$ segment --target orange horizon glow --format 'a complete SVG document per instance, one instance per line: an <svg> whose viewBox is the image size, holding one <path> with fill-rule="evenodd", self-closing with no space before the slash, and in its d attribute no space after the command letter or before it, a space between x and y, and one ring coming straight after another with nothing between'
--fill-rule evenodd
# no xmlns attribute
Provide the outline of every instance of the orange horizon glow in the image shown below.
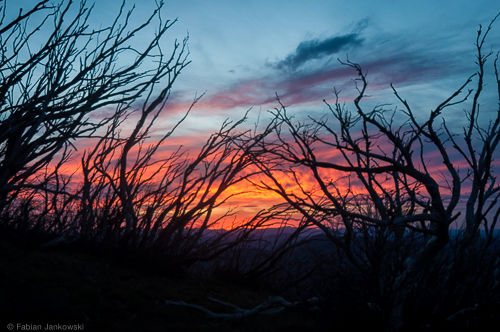
<svg viewBox="0 0 500 332"><path fill-rule="evenodd" d="M285 203L284 199L277 193L254 186L252 183L258 184L263 183L272 184L268 178L262 174L252 175L250 182L246 180L230 185L219 198L219 202L229 198L223 205L214 208L211 213L214 220L218 219L231 210L235 213L222 219L216 224L210 227L214 229L230 229L238 225L242 225L261 211ZM290 172L285 170L273 172L277 180L287 193L294 195L302 199L307 199L306 193L319 202L325 197L312 173L306 168L294 167L294 171L299 183L295 179ZM177 162L193 160L204 140L201 135L196 137L178 135L170 137L161 145L154 156L154 160L168 159L178 147L183 146L186 153L180 156ZM320 169L320 175L325 183L334 183L336 187L341 193L350 192L353 197L359 194L366 194L366 189L353 177L347 178L345 173L329 169ZM59 174L72 177L70 185L77 188L82 185L83 179L81 164L81 157L92 146L90 138L87 142L82 141L80 145L81 149L75 152L70 160L61 167ZM441 179L441 191L444 196L450 193L443 178L440 174L447 171L445 166L437 160L431 160L428 170L437 179ZM148 182L151 186L155 186L164 174L153 165L143 168L141 178L151 178ZM324 147L317 151L322 160L342 160L339 151L335 150L330 147ZM215 183L211 188L199 187L200 192L206 191L209 196L217 191L219 183ZM390 192L395 189L389 181L380 180L385 189ZM130 151L129 159L131 163L138 152L137 146ZM466 183L462 189L463 195L470 191L470 187ZM245 172L255 172L255 166L246 168ZM282 221L269 222L266 227L271 227ZM142 209L153 203L146 201L142 203ZM454 166L464 169L467 165L458 163ZM494 161L494 167L500 167L500 161ZM114 162L115 164L120 155L116 154ZM436 159L437 155L430 153L429 155ZM376 190L382 195L381 189ZM149 145L155 142L148 142ZM175 194L175 189L171 192Z"/></svg>

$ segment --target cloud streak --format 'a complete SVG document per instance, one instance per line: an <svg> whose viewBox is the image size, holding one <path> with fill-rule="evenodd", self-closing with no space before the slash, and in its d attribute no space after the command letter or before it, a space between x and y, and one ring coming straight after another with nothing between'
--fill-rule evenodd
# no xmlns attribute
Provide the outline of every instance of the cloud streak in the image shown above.
<svg viewBox="0 0 500 332"><path fill-rule="evenodd" d="M279 95L283 102L290 105L298 105L304 103L322 103L322 99L330 97L333 86L349 89L356 74L351 68L335 64L325 68L310 70L303 70L299 73L275 75L277 73L270 73L266 76L255 78L244 79L235 82L225 88L209 93L197 104L196 108L212 113L219 113L239 107L247 108L253 106L271 107L276 103L275 92ZM369 86L371 90L388 89L390 82L400 87L417 83L433 81L449 74L446 67L439 60L435 59L431 62L425 56L402 53L383 58L375 59L363 63L362 67L368 74ZM186 109L188 102L176 99L168 106L178 109Z"/></svg>
<svg viewBox="0 0 500 332"><path fill-rule="evenodd" d="M276 92L284 104L308 106L322 104L322 100L332 97L332 87L344 90L343 99L350 100L355 92L352 80L356 78L355 70L330 60L320 66L303 64L312 59L324 56L327 52L352 46L352 41L357 40L364 45L362 52L356 56L368 78L369 90L382 92L392 83L398 88L422 84L435 84L441 80L465 74L468 68L451 54L444 51L435 51L417 48L403 40L397 40L391 45L385 44L387 37L370 38L370 43L362 41L360 34L366 24L364 20L349 33L343 36L299 43L298 49L280 62L284 66L304 66L295 71L286 71L268 63L262 65L265 70L253 75L233 80L222 86L212 87L195 107L194 112L209 116L227 116L236 109L247 108L254 106L267 108L276 106ZM189 94L172 95L167 107L166 114L186 111L190 103ZM347 37L341 41L339 37Z"/></svg>
<svg viewBox="0 0 500 332"><path fill-rule="evenodd" d="M344 51L350 48L362 45L364 39L360 37L360 33L351 33L346 35L336 36L332 36L323 40L315 39L303 41L299 44L294 52L290 54L284 59L276 64L275 67L279 69L286 69L292 71L297 69L310 60L322 58L336 53L340 51Z"/></svg>

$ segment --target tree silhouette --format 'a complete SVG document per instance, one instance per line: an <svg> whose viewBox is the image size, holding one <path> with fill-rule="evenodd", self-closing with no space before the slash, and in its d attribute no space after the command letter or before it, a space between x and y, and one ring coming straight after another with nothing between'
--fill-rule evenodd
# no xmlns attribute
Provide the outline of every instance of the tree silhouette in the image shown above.
<svg viewBox="0 0 500 332"><path fill-rule="evenodd" d="M179 43L176 39L168 53L163 49L167 34L177 20L164 20L162 12L163 2L140 24L132 26L133 11L125 9L124 2L109 26L96 30L89 27L89 20L92 10L85 1L75 4L71 1L51 5L49 1L40 1L30 10L7 22L5 3L2 8L0 70L2 74L0 115L0 210L4 225L52 234L53 239L44 245L49 246L78 239L150 251L170 257L172 261L190 264L198 260L208 260L244 242L252 230L267 223L276 213L263 209L247 220L234 221L234 211L222 207L228 200L241 193L227 191L231 187L256 174L246 168L253 162L248 152L259 140L254 140L241 147L231 143L247 131L238 129L246 118L224 122L219 130L211 135L194 156L180 148L160 157L157 153L187 116L200 97L196 97L187 112L167 130L158 136L156 123L164 111L174 83L184 68L189 64L186 38ZM63 171L83 138L89 147L79 150L80 166L72 176ZM136 36L154 28L153 35L138 49ZM226 231L207 232L211 228L221 228L227 220Z"/></svg>
<svg viewBox="0 0 500 332"><path fill-rule="evenodd" d="M368 111L363 103L369 84L361 66L349 60L341 63L357 72L353 110L340 101L340 91L334 90L336 101L332 104L325 102L329 115L297 122L280 101L264 131L241 128L247 116L237 121L226 121L192 155L181 148L158 154L200 98L196 96L189 110L167 130L156 131L175 82L188 63L187 39L174 42L168 52L164 49L165 39L175 20L163 20L163 2L140 24L132 25L132 12L123 5L107 27L90 29L89 21L92 10L85 1L52 3L44 0L8 21L5 2L1 2L0 33L0 226L44 233L44 246L77 241L133 250L162 258L174 268L212 259L234 249L235 255L220 265L233 266L248 277L274 273L278 261L297 245L308 228L317 228L342 252L353 268L370 278L375 275L378 294L390 293L386 310L394 330L403 325L405 301L419 283L426 284L425 272L450 243L450 226L463 224L455 260L440 271L442 278L456 277L471 264L465 260L491 245L500 214L500 191L494 162L500 140L500 108L489 113L479 107L490 53L484 54L485 42L495 20L485 29L479 28L475 42L477 71L423 118L393 85L391 89L402 107L394 111L381 104ZM247 182L276 194L283 200L243 221L225 203L243 192L230 189ZM195 306L213 317L240 317L313 303L274 298L250 310L236 307L234 314L220 314ZM284 226L297 222L291 233L279 232L274 242L251 237L256 229L278 224ZM464 128L459 128L445 117L456 105L467 106ZM70 176L64 169L78 152L79 165ZM149 39L136 48L136 36L153 29ZM499 98L498 53L493 62ZM441 168L437 171L428 153L437 154ZM263 243L261 252L247 243ZM173 305L194 306L183 302L169 301ZM83 140L90 145L76 149Z"/></svg>
<svg viewBox="0 0 500 332"><path fill-rule="evenodd" d="M354 110L349 109L340 100L339 91L335 90L336 101L333 105L325 102L330 114L319 119L295 120L278 98L279 106L272 112L273 124L262 134L266 136L255 150L255 160L261 171L266 175L265 179L252 182L258 187L275 192L302 217L301 227L313 226L320 229L337 247L342 249L353 266L364 272L397 273L391 288L397 290L391 304L392 324L401 328L403 302L418 279L418 273L426 269L433 260L449 242L450 225L465 224L461 236L461 258L468 249L478 244L480 229L484 229L487 239L486 244L490 243L500 214L500 186L497 181L493 162L500 139L500 109L488 114L479 108L479 99L484 87L485 66L492 53L484 54L484 43L494 21L485 29L479 28L475 42L477 71L423 118L415 112L411 104L404 99L395 87L391 86L394 95L402 105L401 109L388 109L385 103L367 111L362 102L368 87L367 79L360 65L347 60L340 63L355 70L357 95L353 100ZM472 97L469 108L465 113L466 122L462 129L450 125L445 116L453 106L462 105ZM436 153L444 169L437 171L432 168L432 159L427 156L431 152ZM408 252L408 234L419 234L419 239ZM497 65L498 53L493 63L497 86L500 90ZM390 256L389 265L381 265L381 255ZM404 260L398 262L398 251L405 252ZM400 244L389 248L386 243ZM475 80L475 88L470 87Z"/></svg>
<svg viewBox="0 0 500 332"><path fill-rule="evenodd" d="M96 135L99 129L109 124L118 112L122 114L137 100L155 92L159 95L151 104L163 102L180 72L188 65L186 47L186 40L175 44L170 54L166 55L161 48L161 44L175 20L164 21L160 14L162 2L142 24L132 27L130 21L133 11L126 11L123 3L117 15L109 26L96 30L89 27L88 21L92 9L84 1L75 5L72 0L52 6L49 1L41 1L24 14L21 10L15 19L5 22L6 4L2 4L1 10L3 14L0 23L0 70L2 77L0 89L0 157L0 209L23 188L43 185L32 178L55 159L65 160L75 139ZM159 23L151 40L141 50L132 46L135 35L151 26L156 19ZM117 107L111 116L99 115L94 111L105 108ZM48 36L42 33L48 29Z"/></svg>

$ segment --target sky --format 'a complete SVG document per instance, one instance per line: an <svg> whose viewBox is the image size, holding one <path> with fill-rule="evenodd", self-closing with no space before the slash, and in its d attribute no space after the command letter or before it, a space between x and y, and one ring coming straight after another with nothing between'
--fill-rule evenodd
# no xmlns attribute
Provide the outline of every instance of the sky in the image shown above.
<svg viewBox="0 0 500 332"><path fill-rule="evenodd" d="M365 104L397 103L389 87L392 82L413 108L423 116L457 89L476 68L474 62L474 43L479 24L487 25L500 9L497 1L489 0L394 1L280 0L231 1L227 0L167 0L162 16L166 19L178 19L162 47L168 52L175 38L180 40L189 35L190 65L180 74L159 124L167 127L184 113L195 96L204 93L203 97L177 132L177 136L172 144L195 145L219 127L226 118L238 119L246 110L251 109L250 123L268 110L277 106L276 95L297 117L320 116L327 109L322 100L333 100L333 87L341 89L345 101L349 102L355 94L353 80L357 73L339 63L338 59L359 63L367 74L369 88ZM95 1L94 13L89 22L94 28L106 26L117 13L121 0ZM488 116L497 110L496 90L487 88L494 84L490 61L487 68L486 85L482 100L485 117L480 121L487 122ZM128 0L126 7L136 6L130 23L138 26L155 7L155 0L134 1ZM485 50L498 50L500 45L500 20L490 33ZM447 115L448 122L458 127L464 122L463 110L458 109ZM36 1L21 0L9 2L11 6L31 7ZM151 30L137 36L138 42L147 41Z"/></svg>
<svg viewBox="0 0 500 332"><path fill-rule="evenodd" d="M321 116L326 110L323 99L333 100L332 87L340 88L347 102L355 95L353 80L355 72L339 63L338 59L349 59L360 64L367 73L369 88L368 104L397 103L388 85L393 83L416 111L424 116L462 84L468 76L476 71L474 42L479 25L487 25L500 9L496 1L479 0L475 1L387 1L265 1L166 1L166 16L179 18L171 33L179 39L189 33L190 58L192 62L176 83L170 106L173 110L184 111L195 94L206 93L180 130L181 142L189 143L215 130L226 117L237 118L251 107L251 119L277 106L276 94L296 117ZM242 208L260 206L273 199L260 193L242 197L235 203ZM497 112L496 90L485 88L483 96L484 114ZM500 26L490 32L486 51L499 49ZM461 127L464 120L463 109L455 109L447 117L449 124ZM486 80L488 86L494 86L491 63ZM136 9L148 11L145 0ZM441 165L441 160L436 160L436 171ZM488 123L488 115L481 120ZM106 7L114 5L108 1Z"/></svg>
<svg viewBox="0 0 500 332"><path fill-rule="evenodd" d="M206 94L194 110L195 118L189 118L182 130L211 131L218 127L225 117L240 117L243 111L252 108L254 114L276 107L276 93L283 103L292 109L304 113L315 113L324 111L323 99L331 100L333 87L341 88L347 101L354 93L352 81L356 74L339 63L337 59L349 59L360 64L367 73L372 100L396 103L388 88L392 82L416 108L424 112L444 98L474 71L474 40L479 24L487 25L500 9L495 0L391 1L387 0L373 1L277 0L232 1L226 0L167 0L162 15L166 19L178 19L163 47L168 51L174 38L181 39L189 35L190 65L183 72L175 84L169 106L169 113L184 112L195 95ZM106 26L117 13L122 0L95 1L90 24L96 27ZM131 23L140 24L155 7L155 0L127 1L126 8L135 7ZM496 28L490 34L488 48L494 48L499 45L500 28ZM29 7L36 2L32 0L8 1L10 7ZM151 31L147 30L137 39L147 41Z"/></svg>
<svg viewBox="0 0 500 332"><path fill-rule="evenodd" d="M166 1L165 16L179 19L171 34L182 39L188 32L191 64L181 76L174 89L177 93L172 100L171 107L184 109L196 93L206 93L195 111L196 121L188 121L188 128L200 127L201 122L209 130L215 128L227 116L237 116L250 107L256 112L265 111L276 106L275 93L293 110L308 113L323 112L322 99L333 99L333 86L342 88L348 98L354 93L352 81L356 73L339 64L338 59L349 59L360 64L367 72L372 94L376 100L397 103L388 91L389 83L395 84L413 104L424 112L444 98L475 70L473 59L474 53L473 42L479 24L487 25L500 8L494 1L263 1ZM498 45L500 31L499 27L491 32L489 48ZM148 0L136 3L139 15L148 11ZM105 9L111 12L117 1L106 1Z"/></svg>

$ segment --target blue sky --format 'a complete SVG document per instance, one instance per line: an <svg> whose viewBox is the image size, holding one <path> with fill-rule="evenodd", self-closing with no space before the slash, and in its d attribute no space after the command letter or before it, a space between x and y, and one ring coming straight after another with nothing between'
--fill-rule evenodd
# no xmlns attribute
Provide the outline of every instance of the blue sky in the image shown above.
<svg viewBox="0 0 500 332"><path fill-rule="evenodd" d="M191 64L181 75L175 86L171 107L178 110L185 109L195 94L205 92L205 96L195 110L196 118L188 120L191 127L207 126L216 127L224 117L237 115L250 107L265 110L276 106L275 93L279 94L286 105L293 105L294 109L314 113L323 108L321 100L332 98L331 89L335 86L344 89L347 100L354 92L352 83L355 73L340 65L336 58L350 59L361 64L367 72L373 101L396 102L390 95L389 84L394 83L409 100L424 110L432 106L458 86L475 69L473 61L474 51L473 44L478 25L487 25L500 9L496 1L488 0L464 1L322 1L318 0L304 1L232 1L168 0L162 14L166 18L178 18L179 22L172 29L170 37L181 39L188 34ZM121 0L96 1L91 23L96 26L107 25L117 12ZM131 1L126 6L136 5L133 24L139 24L155 6L155 0ZM489 38L487 49L498 49L500 30L498 21ZM9 2L12 7L33 5L36 1ZM138 39L148 40L147 32Z"/></svg>
<svg viewBox="0 0 500 332"><path fill-rule="evenodd" d="M349 87L354 74L338 64L336 58L348 58L361 64L368 72L369 81L376 90L384 91L391 82L416 99L438 100L443 97L475 70L473 62L474 51L473 44L478 24L487 25L500 8L495 1L229 1L166 1L166 16L178 17L179 21L172 33L182 35L189 31L192 63L178 82L177 89L192 97L195 91L206 92L205 102L226 113L235 108L245 109L251 106L267 108L272 107L275 92L281 95L285 103L295 105L321 105L322 98L330 98L333 86ZM489 47L498 46L500 31L498 27L491 32Z"/></svg>
<svg viewBox="0 0 500 332"><path fill-rule="evenodd" d="M221 86L247 78L284 75L279 71L274 70L270 64L281 61L294 52L302 42L341 36L354 32L359 32L359 39L364 40L361 44L345 47L305 64L300 68L303 72L314 65L326 64L327 69L337 65L335 58L349 55L353 60L361 63L390 56L411 53L417 56L427 57L434 53L445 55L451 58L464 57L463 51L472 56L472 43L478 23L487 24L499 8L495 1L215 1L189 1L166 1L166 16L178 17L180 21L173 33L182 34L189 30L192 66L184 75L190 87L197 85L210 91L212 86ZM144 3L148 1L142 1L140 7L145 9ZM500 35L496 29L496 38Z"/></svg>

